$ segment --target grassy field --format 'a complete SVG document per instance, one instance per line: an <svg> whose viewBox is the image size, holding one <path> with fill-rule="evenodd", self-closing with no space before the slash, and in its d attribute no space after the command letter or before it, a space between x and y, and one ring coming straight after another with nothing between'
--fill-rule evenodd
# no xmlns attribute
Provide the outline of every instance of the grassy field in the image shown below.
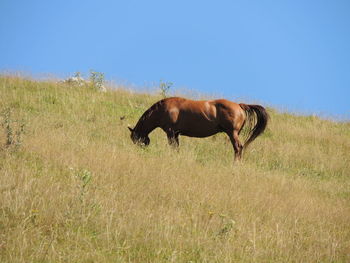
<svg viewBox="0 0 350 263"><path fill-rule="evenodd" d="M253 142L244 154L242 162L232 165L233 150L228 139L222 134L203 139L180 137L180 151L174 151L168 146L165 134L157 129L151 135L151 146L145 149L133 145L129 137L128 124L134 125L143 112L159 99L159 95L134 93L123 88L105 92L99 92L90 87L78 87L50 82L42 82L2 76L0 80L0 120L2 124L0 132L0 262L350 262L350 124L323 120L313 116L297 116L268 109L271 118L267 131Z"/></svg>

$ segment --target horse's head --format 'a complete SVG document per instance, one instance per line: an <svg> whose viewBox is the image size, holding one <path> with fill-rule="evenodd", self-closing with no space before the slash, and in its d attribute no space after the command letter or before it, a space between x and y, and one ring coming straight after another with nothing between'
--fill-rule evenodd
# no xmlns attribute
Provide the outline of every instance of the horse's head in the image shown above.
<svg viewBox="0 0 350 263"><path fill-rule="evenodd" d="M139 133L134 129L130 127L128 127L131 133L130 137L134 144L137 144L143 146L148 146L150 142L150 140L148 136L147 135L143 135Z"/></svg>

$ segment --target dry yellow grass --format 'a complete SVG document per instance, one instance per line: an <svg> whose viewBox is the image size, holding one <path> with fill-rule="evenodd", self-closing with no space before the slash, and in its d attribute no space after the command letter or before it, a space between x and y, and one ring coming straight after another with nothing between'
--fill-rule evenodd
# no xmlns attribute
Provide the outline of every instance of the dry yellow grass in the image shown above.
<svg viewBox="0 0 350 263"><path fill-rule="evenodd" d="M164 134L157 130L151 134L151 146L146 149L137 148L130 140L127 124L135 124L140 114L159 98L155 95L132 93L123 88L103 93L84 87L74 87L48 82L38 82L3 76L0 80L0 110L12 108L11 119L26 123L22 146L5 148L6 134L4 128L0 134L1 147L0 154L0 262L350 262L350 124L321 120L316 117L305 117L279 113L269 108L271 119L267 132L252 143L240 164L232 165L233 155L231 145L223 134L205 139L180 138L180 151L173 151L168 145Z"/></svg>

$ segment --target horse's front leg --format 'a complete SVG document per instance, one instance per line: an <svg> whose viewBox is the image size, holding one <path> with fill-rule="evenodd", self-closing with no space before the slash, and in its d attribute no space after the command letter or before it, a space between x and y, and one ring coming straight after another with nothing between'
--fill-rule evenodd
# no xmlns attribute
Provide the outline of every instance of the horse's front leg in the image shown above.
<svg viewBox="0 0 350 263"><path fill-rule="evenodd" d="M179 140L178 138L179 134L174 132L172 129L170 129L166 131L167 136L169 145L171 145L171 146L176 148L179 147Z"/></svg>

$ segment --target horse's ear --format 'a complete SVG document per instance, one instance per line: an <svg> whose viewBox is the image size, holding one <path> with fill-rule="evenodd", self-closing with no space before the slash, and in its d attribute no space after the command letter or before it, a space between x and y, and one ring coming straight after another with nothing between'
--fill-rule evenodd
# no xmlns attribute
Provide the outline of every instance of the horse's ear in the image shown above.
<svg viewBox="0 0 350 263"><path fill-rule="evenodd" d="M129 126L128 125L128 130L129 128L130 132L133 132L135 130Z"/></svg>

